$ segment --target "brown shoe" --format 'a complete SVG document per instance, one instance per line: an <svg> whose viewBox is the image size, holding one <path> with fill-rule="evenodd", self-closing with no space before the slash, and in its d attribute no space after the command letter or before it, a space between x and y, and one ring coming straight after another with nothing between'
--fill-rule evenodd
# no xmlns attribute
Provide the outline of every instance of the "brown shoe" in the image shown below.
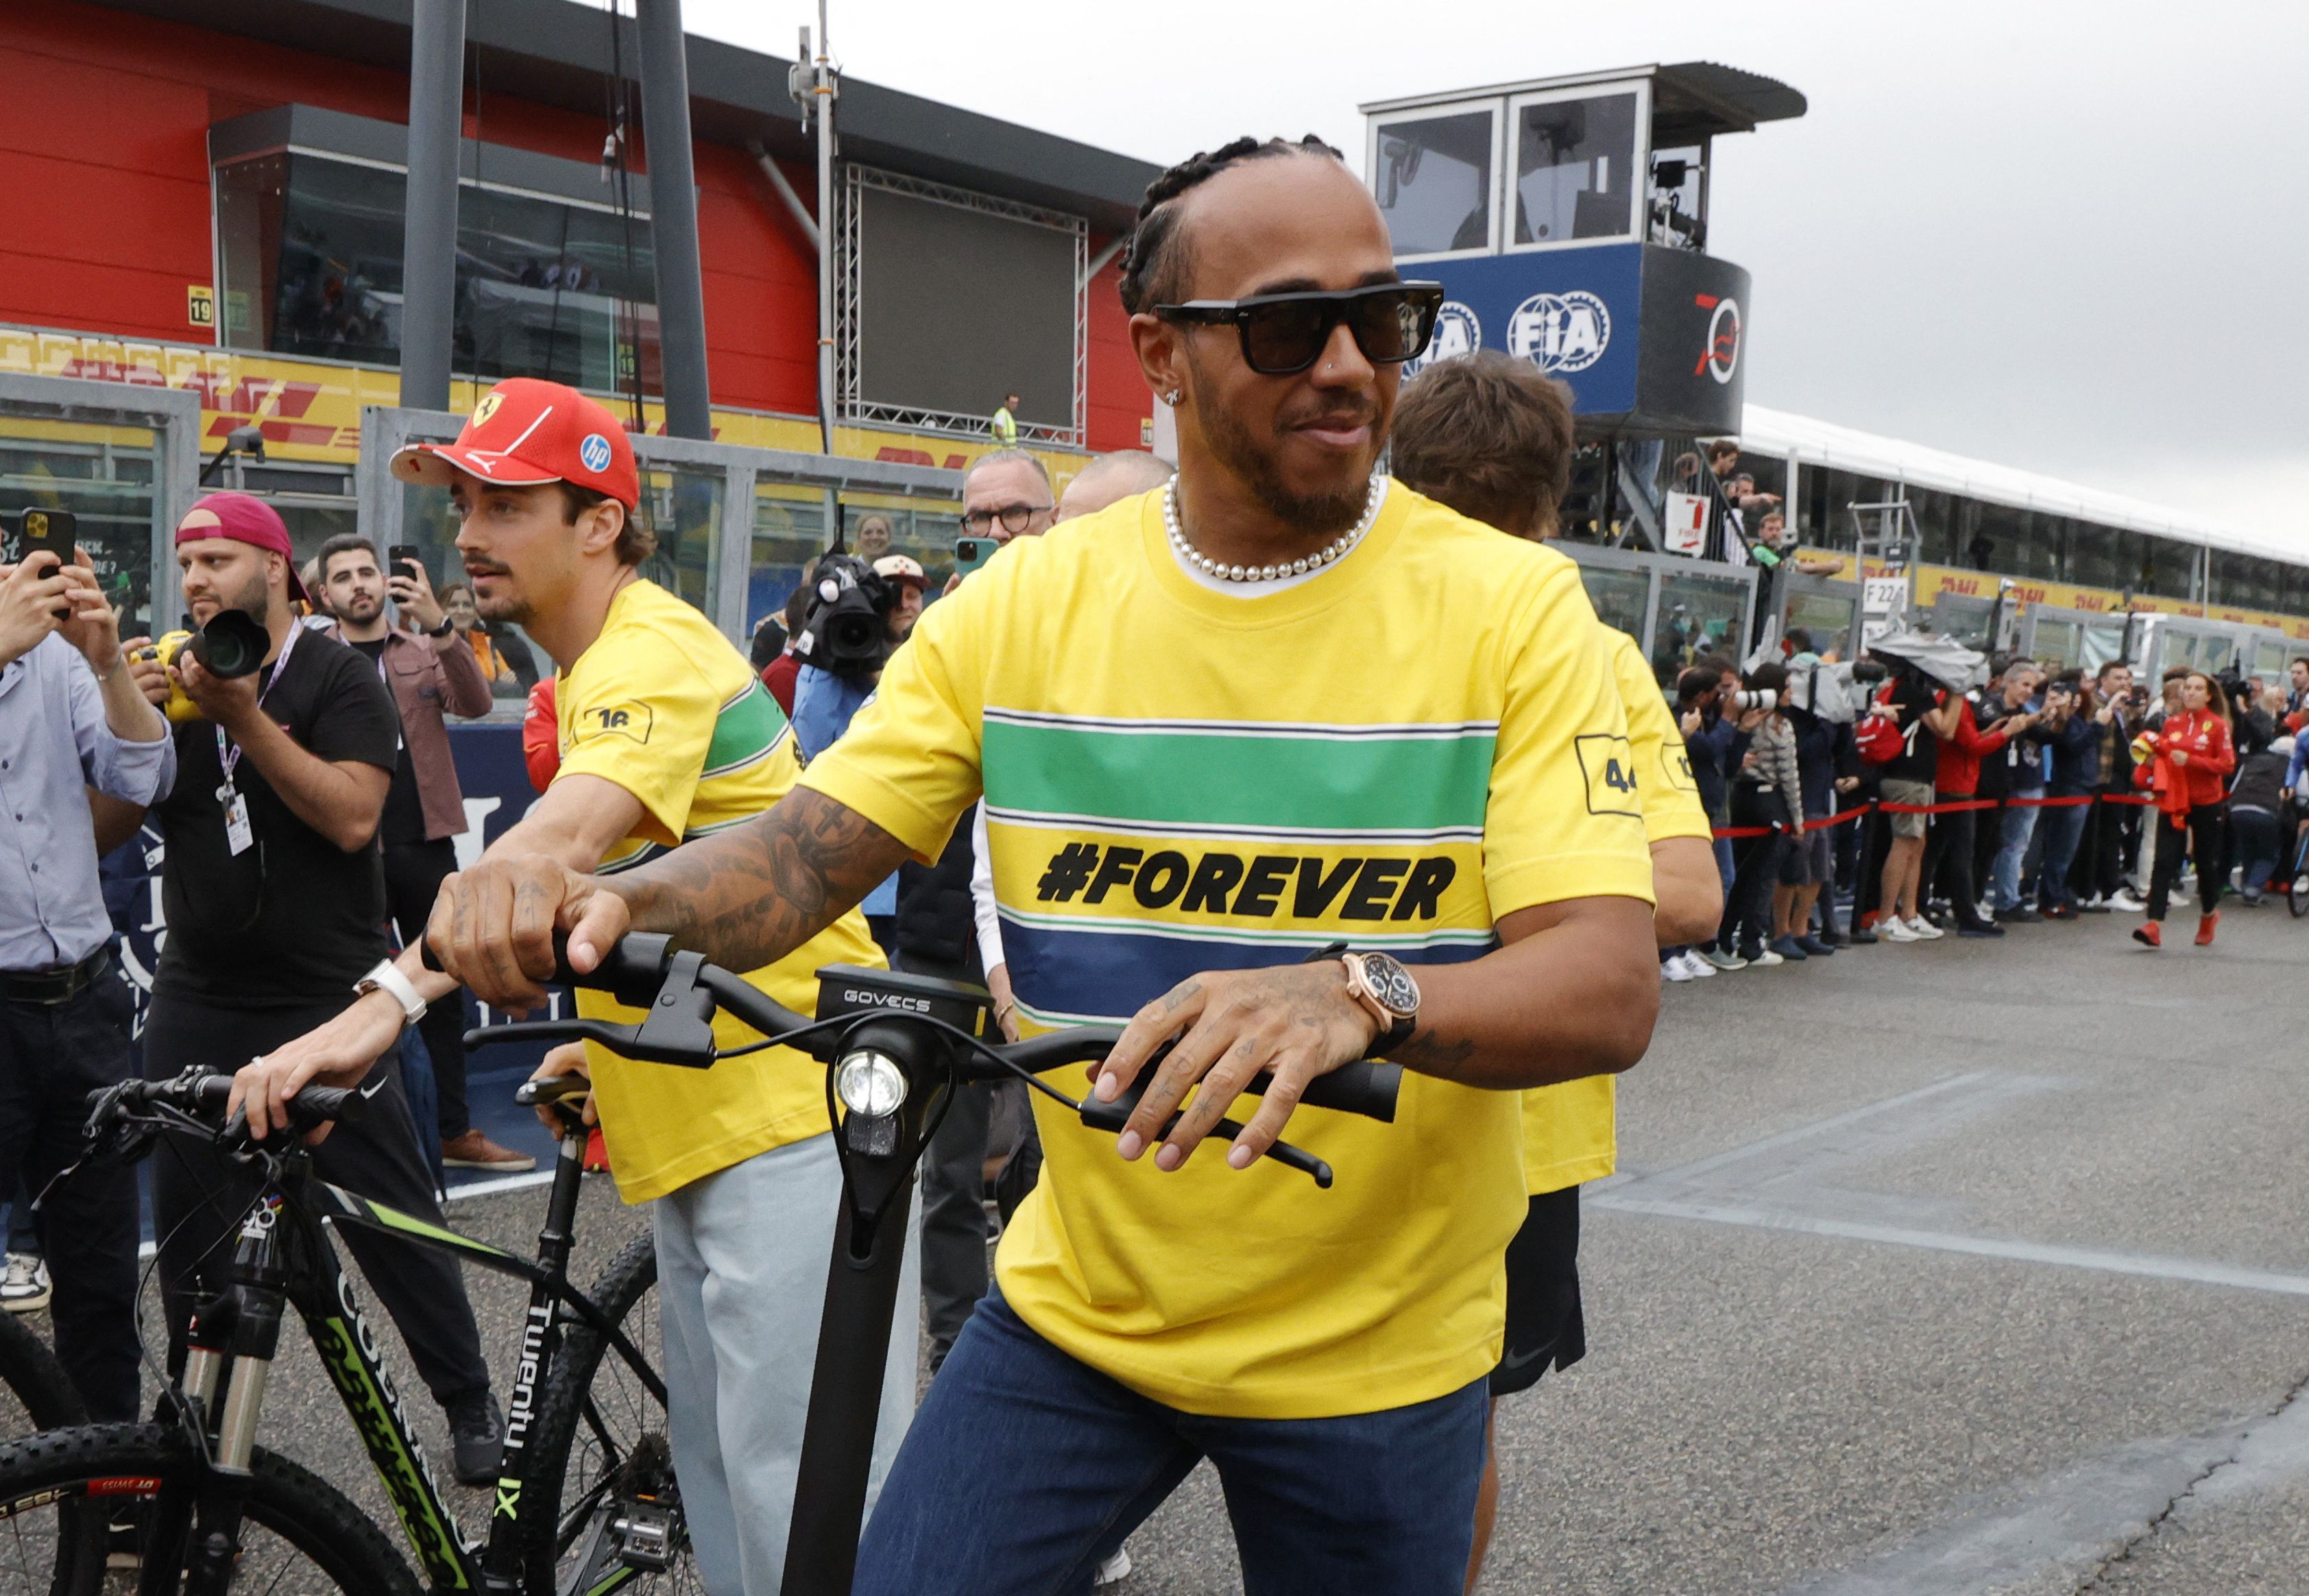
<svg viewBox="0 0 2309 1596"><path fill-rule="evenodd" d="M474 1128L442 1143L442 1161L445 1167L508 1174L530 1171L536 1168L536 1160L491 1142L480 1129Z"/></svg>

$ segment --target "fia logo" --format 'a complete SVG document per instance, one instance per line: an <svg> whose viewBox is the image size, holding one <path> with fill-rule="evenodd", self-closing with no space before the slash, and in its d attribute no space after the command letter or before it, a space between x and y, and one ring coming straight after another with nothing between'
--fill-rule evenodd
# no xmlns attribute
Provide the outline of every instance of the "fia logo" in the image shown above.
<svg viewBox="0 0 2309 1596"><path fill-rule="evenodd" d="M610 465L612 453L610 442L603 435L594 433L586 435L579 445L579 458L587 470L598 473L605 470Z"/></svg>
<svg viewBox="0 0 2309 1596"><path fill-rule="evenodd" d="M1560 294L1540 292L1526 299L1510 316L1506 343L1511 354L1532 360L1544 373L1574 373L1593 366L1607 349L1611 333L1611 318L1607 306L1598 296L1582 289Z"/></svg>
<svg viewBox="0 0 2309 1596"><path fill-rule="evenodd" d="M1429 345L1422 354L1402 366L1402 376L1408 380L1439 361L1469 354L1482 348L1482 332L1479 319L1468 305L1451 299L1441 305Z"/></svg>

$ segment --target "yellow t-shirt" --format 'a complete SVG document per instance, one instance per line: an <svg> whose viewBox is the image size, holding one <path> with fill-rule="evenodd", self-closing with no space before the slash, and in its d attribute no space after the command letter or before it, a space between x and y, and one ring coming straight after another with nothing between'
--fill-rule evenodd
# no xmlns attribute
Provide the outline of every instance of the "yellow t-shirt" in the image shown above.
<svg viewBox="0 0 2309 1596"><path fill-rule="evenodd" d="M1604 627L1614 679L1625 711L1632 756L1628 775L1639 799L1647 844L1676 837L1711 838L1709 823L1698 794L1681 732L1635 641L1623 632ZM1616 1169L1615 1075L1601 1074L1528 1091L1522 1095L1526 1189L1534 1196L1604 1178Z"/></svg>
<svg viewBox="0 0 2309 1596"><path fill-rule="evenodd" d="M1574 566L1557 552L1506 539L1395 484L1363 544L1313 582L1252 599L1210 592L1180 568L1151 493L1009 546L922 619L844 737L800 778L933 858L983 782L991 867L1018 1012L1031 1028L1119 1020L1197 971L1292 962L1336 939L1419 963L1473 959L1492 949L1495 919L1521 907L1594 895L1651 896L1639 813L1603 781L1607 762L1631 757L1600 635ZM1345 1415L1399 1406L1456 1391L1495 1366L1502 1335L1504 1248L1524 1216L1518 1098L1411 1075L1393 1126L1310 1108L1294 1115L1288 1137L1331 1161L1338 1181L1329 1192L1271 1161L1236 1172L1214 1143L1175 1175L1117 1158L1112 1139L1038 1098L1045 1175L1002 1239L998 1280L1020 1317L1070 1355L1154 1400L1195 1413L1266 1418ZM1088 1072L1068 1068L1053 1083L1080 1092Z"/></svg>
<svg viewBox="0 0 2309 1596"><path fill-rule="evenodd" d="M741 655L697 610L655 584L635 580L616 594L601 633L556 684L560 761L555 780L583 773L612 781L640 800L644 813L636 831L610 850L601 873L627 869L692 839L744 822L764 812L791 788L800 769L785 718ZM589 1044L589 1062L602 1131L622 1197L631 1203L653 1199L756 1154L827 1130L822 1066L796 1050L774 1048L701 1069L621 1059ZM884 961L854 909L790 956L747 978L775 1000L807 1014L816 1007L817 969L835 962L880 966ZM578 993L580 1014L636 1021L643 1017L599 992ZM715 1033L725 1048L760 1038L727 1014L716 1017Z"/></svg>

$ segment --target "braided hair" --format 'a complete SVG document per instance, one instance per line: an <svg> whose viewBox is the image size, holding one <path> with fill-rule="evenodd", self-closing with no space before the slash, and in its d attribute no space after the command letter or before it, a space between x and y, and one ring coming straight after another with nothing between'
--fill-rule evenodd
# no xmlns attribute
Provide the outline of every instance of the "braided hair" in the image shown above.
<svg viewBox="0 0 2309 1596"><path fill-rule="evenodd" d="M1155 303L1169 302L1178 290L1174 282L1185 264L1185 254L1177 238L1178 209L1171 203L1219 173L1243 162L1304 153L1320 153L1340 160L1340 151L1311 133L1298 142L1241 136L1215 150L1198 153L1162 173L1146 190L1124 256L1120 285L1120 298L1127 315L1151 311Z"/></svg>

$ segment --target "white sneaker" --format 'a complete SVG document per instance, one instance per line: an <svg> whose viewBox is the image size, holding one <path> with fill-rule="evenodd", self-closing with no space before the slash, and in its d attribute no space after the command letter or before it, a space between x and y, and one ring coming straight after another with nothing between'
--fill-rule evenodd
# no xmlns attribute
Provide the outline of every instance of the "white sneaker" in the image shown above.
<svg viewBox="0 0 2309 1596"><path fill-rule="evenodd" d="M1687 952L1682 957L1688 974L1694 979L1712 979L1718 971L1695 952Z"/></svg>
<svg viewBox="0 0 2309 1596"><path fill-rule="evenodd" d="M1665 980L1679 983L1689 981L1692 977L1679 955L1660 962L1659 966L1661 976Z"/></svg>
<svg viewBox="0 0 2309 1596"><path fill-rule="evenodd" d="M1127 1545L1099 1565L1094 1574L1094 1587L1102 1587L1120 1583L1132 1572L1133 1565Z"/></svg>
<svg viewBox="0 0 2309 1596"><path fill-rule="evenodd" d="M1919 939L1938 939L1945 936L1943 931L1919 914L1907 922L1909 929Z"/></svg>
<svg viewBox="0 0 2309 1596"><path fill-rule="evenodd" d="M1911 927L1910 923L1896 916L1890 916L1882 920L1878 927L1879 936L1884 941L1897 943L1912 943L1922 939Z"/></svg>
<svg viewBox="0 0 2309 1596"><path fill-rule="evenodd" d="M1751 967L1769 967L1779 965L1786 962L1784 957L1768 946L1760 949L1758 953L1747 960Z"/></svg>
<svg viewBox="0 0 2309 1596"><path fill-rule="evenodd" d="M22 1314L35 1313L48 1307L53 1292L44 1259L37 1255L8 1253L5 1257L4 1275L0 1275L0 1307L9 1312Z"/></svg>
<svg viewBox="0 0 2309 1596"><path fill-rule="evenodd" d="M2107 899L2108 905L2112 910L2131 913L2145 912L2147 904L2129 889L2121 889Z"/></svg>

